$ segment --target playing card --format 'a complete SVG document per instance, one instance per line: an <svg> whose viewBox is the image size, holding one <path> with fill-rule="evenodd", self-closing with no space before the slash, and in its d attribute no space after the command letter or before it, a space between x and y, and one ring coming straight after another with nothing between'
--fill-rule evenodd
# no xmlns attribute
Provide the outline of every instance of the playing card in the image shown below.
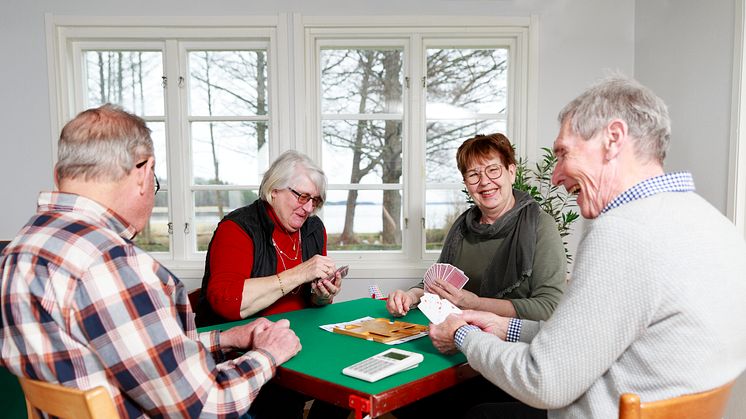
<svg viewBox="0 0 746 419"><path fill-rule="evenodd" d="M447 282L460 289L463 287L468 280L468 277L459 269L454 267L454 269L450 271L450 273L444 278Z"/></svg>
<svg viewBox="0 0 746 419"><path fill-rule="evenodd" d="M334 272L328 275L327 277L323 278L324 279L331 281L333 280L337 273L341 273L341 278L347 277L346 276L349 270L349 265L346 265L339 268ZM321 280L320 278L319 281Z"/></svg>
<svg viewBox="0 0 746 419"><path fill-rule="evenodd" d="M461 289L468 280L468 278L463 271L452 265L444 263L435 263L428 268L423 277L424 286L426 291L433 288L433 285L437 278L443 279L458 288Z"/></svg>
<svg viewBox="0 0 746 419"><path fill-rule="evenodd" d="M433 324L438 324L444 321L450 314L455 313L457 314L462 312L461 310L446 299L442 299L437 295L425 292L421 299L418 307Z"/></svg>

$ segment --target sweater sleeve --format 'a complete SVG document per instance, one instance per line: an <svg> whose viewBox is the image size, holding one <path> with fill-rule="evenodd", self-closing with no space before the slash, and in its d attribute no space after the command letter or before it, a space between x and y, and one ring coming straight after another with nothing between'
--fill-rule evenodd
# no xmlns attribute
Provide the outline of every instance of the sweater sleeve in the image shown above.
<svg viewBox="0 0 746 419"><path fill-rule="evenodd" d="M596 221L580 245L573 276L573 283L550 319L544 323L530 343L506 343L487 333L471 333L466 337L463 349L471 366L496 385L526 403L537 408L555 409L567 406L582 395L603 376L625 350L644 330L664 291L657 282L648 280L657 262L649 249L654 248L655 243L646 242L644 229L633 221L621 220L601 225Z"/></svg>
<svg viewBox="0 0 746 419"><path fill-rule="evenodd" d="M537 230L537 241L531 277L528 279L530 288L530 298L510 299L515 309L518 317L522 319L539 320L547 320L552 314L564 293L566 282L567 263L564 249L564 245L557 229L554 219L548 214L542 211L540 215Z"/></svg>
<svg viewBox="0 0 746 419"><path fill-rule="evenodd" d="M215 232L210 253L210 269L211 275L207 290L207 299L210 305L217 314L229 320L240 320L240 309L244 282L250 277L253 266L254 245L251 239L234 221L226 221L221 223Z"/></svg>

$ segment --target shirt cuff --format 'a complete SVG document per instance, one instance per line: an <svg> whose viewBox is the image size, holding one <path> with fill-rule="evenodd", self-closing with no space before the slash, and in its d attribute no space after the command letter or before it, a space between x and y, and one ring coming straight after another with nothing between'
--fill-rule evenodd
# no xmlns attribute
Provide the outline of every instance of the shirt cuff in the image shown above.
<svg viewBox="0 0 746 419"><path fill-rule="evenodd" d="M522 323L520 319L512 318L509 321L507 332L506 341L509 342L518 342L520 338L521 330Z"/></svg>
<svg viewBox="0 0 746 419"><path fill-rule="evenodd" d="M478 327L473 325L466 325L462 326L458 328L455 334L454 341L458 349L461 351L467 334L473 331L478 330L482 330Z"/></svg>

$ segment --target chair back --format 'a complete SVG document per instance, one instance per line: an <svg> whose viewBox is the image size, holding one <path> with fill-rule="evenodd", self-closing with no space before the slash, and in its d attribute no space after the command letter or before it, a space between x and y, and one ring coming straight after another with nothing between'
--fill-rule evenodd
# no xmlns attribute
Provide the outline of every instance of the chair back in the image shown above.
<svg viewBox="0 0 746 419"><path fill-rule="evenodd" d="M59 384L48 383L19 376L19 381L24 392L29 419L38 419L37 409L50 415L66 419L107 419L119 417L115 406L108 392L102 385L89 390L82 390L66 387Z"/></svg>
<svg viewBox="0 0 746 419"><path fill-rule="evenodd" d="M198 288L193 290L188 293L188 299L190 303L192 310L192 311L196 313L199 301L201 294L201 288Z"/></svg>
<svg viewBox="0 0 746 419"><path fill-rule="evenodd" d="M664 400L641 403L639 396L631 393L625 393L620 396L619 419L658 419L671 418L684 419L688 418L695 419L722 419L734 380L721 386L711 390L699 393L684 395Z"/></svg>

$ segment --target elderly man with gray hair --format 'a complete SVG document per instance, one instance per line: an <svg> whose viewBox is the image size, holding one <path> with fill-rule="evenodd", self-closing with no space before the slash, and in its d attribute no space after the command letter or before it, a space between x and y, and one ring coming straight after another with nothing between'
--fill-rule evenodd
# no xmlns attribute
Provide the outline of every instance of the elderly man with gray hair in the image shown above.
<svg viewBox="0 0 746 419"><path fill-rule="evenodd" d="M498 386L530 407L548 410L548 416L561 418L580 417L606 418L617 417L619 396L626 392L637 393L643 401L654 401L711 389L737 378L746 367L746 303L746 243L730 221L695 192L691 173L664 173L663 164L670 137L670 122L666 105L651 91L630 78L612 77L594 86L567 105L558 116L562 127L553 147L558 159L552 182L575 194L582 215L590 221L581 240L568 290L550 319L543 323L501 317L491 313L467 311L430 328L431 340L442 353L459 350L466 354L470 365ZM467 418L498 417L512 408L526 412L528 407L482 404L467 412Z"/></svg>
<svg viewBox="0 0 746 419"><path fill-rule="evenodd" d="M263 318L222 332L215 331L198 334L183 283L131 240L147 225L160 184L154 174L155 162L150 131L142 119L110 104L80 113L63 128L59 142L59 156L54 176L59 191L40 193L37 212L3 252L0 332L1 364L16 375L82 389L104 386L111 395L121 417L236 417L245 415L262 386L274 376L276 367L295 355L302 347L286 319L274 323ZM245 351L239 358L223 362L225 351Z"/></svg>

